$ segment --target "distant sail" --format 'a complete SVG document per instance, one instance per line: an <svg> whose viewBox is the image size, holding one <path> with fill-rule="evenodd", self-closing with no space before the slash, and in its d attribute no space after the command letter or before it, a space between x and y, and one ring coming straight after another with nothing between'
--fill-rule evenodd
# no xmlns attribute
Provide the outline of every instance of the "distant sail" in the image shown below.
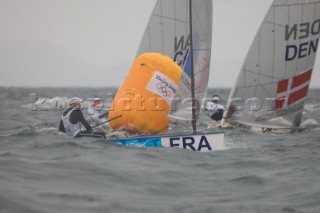
<svg viewBox="0 0 320 213"><path fill-rule="evenodd" d="M171 109L171 114L188 120L192 119L191 100L191 79L193 78L195 87L194 91L196 102L196 116L200 112L201 100L205 97L208 83L209 75L211 53L212 21L212 0L200 0L192 1L192 36L190 37L190 25L189 0L158 0L153 11L139 48L138 55L147 52L156 52L161 53L170 57L181 66L184 71L174 103ZM193 45L193 58L194 76L191 76L190 47L191 42ZM193 41L190 40L191 37Z"/></svg>
<svg viewBox="0 0 320 213"><path fill-rule="evenodd" d="M224 116L227 120L253 126L268 128L294 128L300 125L304 105L308 92L316 55L319 44L320 28L320 0L274 0L254 40L238 76L230 95L226 111Z"/></svg>

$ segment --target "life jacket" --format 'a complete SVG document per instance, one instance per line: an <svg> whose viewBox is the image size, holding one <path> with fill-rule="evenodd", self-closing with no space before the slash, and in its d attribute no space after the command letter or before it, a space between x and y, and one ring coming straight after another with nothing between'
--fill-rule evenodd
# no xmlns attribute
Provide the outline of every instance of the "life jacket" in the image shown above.
<svg viewBox="0 0 320 213"><path fill-rule="evenodd" d="M102 107L98 104L91 104L88 109L88 113L91 117L95 119L99 118L99 117L102 113Z"/></svg>
<svg viewBox="0 0 320 213"><path fill-rule="evenodd" d="M212 115L218 112L219 113L223 112L224 111L224 107L222 105L211 102L208 102L206 106L208 116L211 117L212 117Z"/></svg>
<svg viewBox="0 0 320 213"><path fill-rule="evenodd" d="M79 132L81 131L81 125L79 121L75 124L72 124L70 121L70 117L71 113L75 110L74 109L70 110L64 117L63 114L61 118L64 126L65 132L68 137L75 137L78 133Z"/></svg>

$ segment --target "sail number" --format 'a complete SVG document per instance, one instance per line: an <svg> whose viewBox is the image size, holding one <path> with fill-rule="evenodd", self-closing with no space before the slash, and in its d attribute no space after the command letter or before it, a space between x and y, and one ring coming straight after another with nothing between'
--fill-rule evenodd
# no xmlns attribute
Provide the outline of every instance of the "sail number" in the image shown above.
<svg viewBox="0 0 320 213"><path fill-rule="evenodd" d="M301 39L305 39L310 38L315 35L319 35L320 33L320 19L313 21L312 23L308 22L297 24L291 25L293 26L286 25L285 30L285 41L292 40ZM318 38L309 40L305 40L305 42L299 42L299 44L291 44L286 46L285 61L289 61L299 58L297 59L303 58L313 53L316 53L318 45Z"/></svg>
<svg viewBox="0 0 320 213"><path fill-rule="evenodd" d="M212 148L206 136L202 135L201 137L185 136L181 137L173 137L169 138L169 146L172 147L178 147L195 151L202 151L202 149L212 150Z"/></svg>
<svg viewBox="0 0 320 213"><path fill-rule="evenodd" d="M189 51L190 43L190 36L188 35L186 39L185 36L181 36L180 38L175 37L174 48L175 55L173 60L178 63L179 66L184 66L186 62Z"/></svg>

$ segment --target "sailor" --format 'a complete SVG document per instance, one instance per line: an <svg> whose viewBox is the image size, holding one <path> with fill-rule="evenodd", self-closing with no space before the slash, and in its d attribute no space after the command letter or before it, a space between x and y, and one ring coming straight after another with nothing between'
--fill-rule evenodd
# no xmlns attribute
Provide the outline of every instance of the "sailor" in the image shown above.
<svg viewBox="0 0 320 213"><path fill-rule="evenodd" d="M93 102L88 108L88 112L89 116L93 118L93 119L97 119L106 118L108 117L108 111L102 108L104 107L100 105L101 98L97 96L94 98L92 98Z"/></svg>
<svg viewBox="0 0 320 213"><path fill-rule="evenodd" d="M213 120L218 121L222 119L224 111L225 110L224 106L223 106L219 104L220 99L218 95L214 95L212 98L212 100L208 102L207 103L205 107L205 111L207 111L208 116Z"/></svg>
<svg viewBox="0 0 320 213"><path fill-rule="evenodd" d="M76 97L74 97L69 100L69 104L70 108L67 109L62 115L59 127L59 131L66 133L67 136L75 138L76 137L95 137L100 138L102 137L106 139L105 133L101 132L95 132L89 124L85 119L80 109L81 107L81 102L83 102L83 99ZM82 130L81 127L81 123L86 129L87 130Z"/></svg>

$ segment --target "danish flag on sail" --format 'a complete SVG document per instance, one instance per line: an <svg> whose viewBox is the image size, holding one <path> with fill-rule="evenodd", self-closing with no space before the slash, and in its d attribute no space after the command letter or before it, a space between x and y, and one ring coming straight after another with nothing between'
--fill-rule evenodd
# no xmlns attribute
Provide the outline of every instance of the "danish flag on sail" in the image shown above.
<svg viewBox="0 0 320 213"><path fill-rule="evenodd" d="M277 98L275 101L274 109L277 110L283 108L292 104L306 97L308 92L309 85L312 73L312 68L298 75L294 76L291 78L282 80L278 82L277 89Z"/></svg>

